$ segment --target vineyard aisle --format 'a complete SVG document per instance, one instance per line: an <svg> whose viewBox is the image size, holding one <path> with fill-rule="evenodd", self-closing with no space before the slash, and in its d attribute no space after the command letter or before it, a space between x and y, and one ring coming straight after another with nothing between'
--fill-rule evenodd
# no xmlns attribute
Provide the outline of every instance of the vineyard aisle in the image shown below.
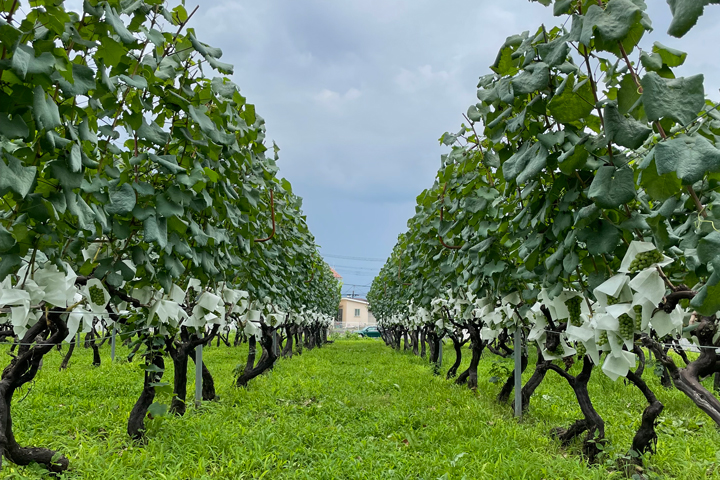
<svg viewBox="0 0 720 480"><path fill-rule="evenodd" d="M190 405L184 418L165 416L148 421L148 443L144 446L128 439L123 426L135 398L138 362L107 361L97 368L92 367L92 350L80 348L73 356L69 370L57 371L63 355L57 351L47 355L35 386L16 408L18 439L63 450L72 463L64 478L125 479L173 478L194 479L233 479L256 478L289 479L442 478L607 479L607 469L589 467L574 450L564 450L548 436L549 428L578 414L568 407L573 393L558 381L545 382L538 393L546 398L541 409L533 409L521 426L514 421L508 408L494 401L500 385L487 382L480 385L476 394L434 375L423 359L391 350L378 340L340 340L278 363L271 373L257 378L245 389L234 388L232 371L247 356L247 346L229 348L224 346L205 349L205 361L214 372L220 401L204 404L202 416ZM715 454L702 445L718 445L720 436L679 391L661 391L675 424L659 426L661 447L652 467L668 478L713 478ZM625 404L641 405L622 384L605 378L591 385L598 409L609 419L611 445L622 448L633 433ZM42 468L8 466L4 478L45 478ZM483 358L479 368L487 379L505 363ZM454 361L451 348L445 354L445 370ZM128 350L118 347L118 359L123 359ZM110 355L107 345L100 351L104 359ZM672 429L682 435L664 433ZM172 376L171 364L166 375Z"/></svg>

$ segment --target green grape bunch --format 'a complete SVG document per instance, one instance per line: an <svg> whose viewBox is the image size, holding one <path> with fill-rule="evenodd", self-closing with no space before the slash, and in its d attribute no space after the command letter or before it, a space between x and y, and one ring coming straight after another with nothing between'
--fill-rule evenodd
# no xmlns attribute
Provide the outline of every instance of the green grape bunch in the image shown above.
<svg viewBox="0 0 720 480"><path fill-rule="evenodd" d="M633 338L635 329L635 319L627 314L623 314L618 318L620 326L619 330L620 336L624 339L628 339Z"/></svg>
<svg viewBox="0 0 720 480"><path fill-rule="evenodd" d="M634 273L649 268L654 264L659 262L663 260L663 255L657 250L652 250L650 251L638 253L632 261L629 267L629 272Z"/></svg>
<svg viewBox="0 0 720 480"><path fill-rule="evenodd" d="M609 306L617 304L621 301L616 297L609 295L607 295L607 305Z"/></svg>
<svg viewBox="0 0 720 480"><path fill-rule="evenodd" d="M105 296L104 292L101 288L96 285L93 285L88 288L91 302L96 305L105 305Z"/></svg>
<svg viewBox="0 0 720 480"><path fill-rule="evenodd" d="M583 358L586 354L587 350L585 346L582 342L576 342L576 347L577 354L579 358Z"/></svg>
<svg viewBox="0 0 720 480"><path fill-rule="evenodd" d="M604 345L608 343L608 336L607 331L601 331L598 341L598 346L600 346Z"/></svg>
<svg viewBox="0 0 720 480"><path fill-rule="evenodd" d="M574 326L579 327L582 325L581 314L581 306L582 298L579 296L575 296L565 301L565 304L568 310L570 323Z"/></svg>
<svg viewBox="0 0 720 480"><path fill-rule="evenodd" d="M565 352L565 350L561 342L558 342L557 346L552 350L551 351L553 354L561 357L564 356Z"/></svg>
<svg viewBox="0 0 720 480"><path fill-rule="evenodd" d="M634 323L635 323L634 327L636 331L641 331L642 329L642 306L640 305L636 305L633 307L635 315Z"/></svg>

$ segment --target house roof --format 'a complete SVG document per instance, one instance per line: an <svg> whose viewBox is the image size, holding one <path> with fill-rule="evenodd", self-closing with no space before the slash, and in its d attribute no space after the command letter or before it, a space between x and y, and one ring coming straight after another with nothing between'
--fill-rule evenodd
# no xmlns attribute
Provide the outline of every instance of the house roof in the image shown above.
<svg viewBox="0 0 720 480"><path fill-rule="evenodd" d="M359 303L367 304L369 303L366 299L358 298L346 297L342 297L341 300L342 301L344 300L351 301Z"/></svg>
<svg viewBox="0 0 720 480"><path fill-rule="evenodd" d="M334 278L338 278L342 279L343 278L336 270L331 267L330 267L332 272L334 276Z"/></svg>

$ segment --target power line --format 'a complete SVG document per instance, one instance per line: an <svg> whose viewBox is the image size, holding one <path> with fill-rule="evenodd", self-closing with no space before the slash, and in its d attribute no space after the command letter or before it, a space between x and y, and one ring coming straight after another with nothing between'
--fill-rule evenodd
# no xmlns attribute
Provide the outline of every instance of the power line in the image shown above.
<svg viewBox="0 0 720 480"><path fill-rule="evenodd" d="M355 266L335 265L330 265L334 268L346 268L356 270L358 270L379 271L379 267L372 268L374 267L359 267Z"/></svg>
<svg viewBox="0 0 720 480"><path fill-rule="evenodd" d="M387 259L378 258L362 257L344 256L340 255L322 254L323 257L335 258L342 259L362 261L377 262L385 262L386 260Z"/></svg>

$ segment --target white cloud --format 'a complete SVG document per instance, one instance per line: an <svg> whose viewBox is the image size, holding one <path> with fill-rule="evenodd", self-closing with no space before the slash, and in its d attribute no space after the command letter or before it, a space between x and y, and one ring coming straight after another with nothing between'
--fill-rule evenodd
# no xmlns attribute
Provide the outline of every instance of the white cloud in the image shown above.
<svg viewBox="0 0 720 480"><path fill-rule="evenodd" d="M313 96L314 100L318 103L326 107L333 108L337 108L343 106L347 103L357 99L361 96L361 91L355 88L350 88L344 93L340 93L336 91L328 89L324 89Z"/></svg>
<svg viewBox="0 0 720 480"><path fill-rule="evenodd" d="M447 83L452 78L451 74L443 70L435 72L431 65L425 65L411 71L403 68L394 78L395 83L406 93L414 93L421 90Z"/></svg>

